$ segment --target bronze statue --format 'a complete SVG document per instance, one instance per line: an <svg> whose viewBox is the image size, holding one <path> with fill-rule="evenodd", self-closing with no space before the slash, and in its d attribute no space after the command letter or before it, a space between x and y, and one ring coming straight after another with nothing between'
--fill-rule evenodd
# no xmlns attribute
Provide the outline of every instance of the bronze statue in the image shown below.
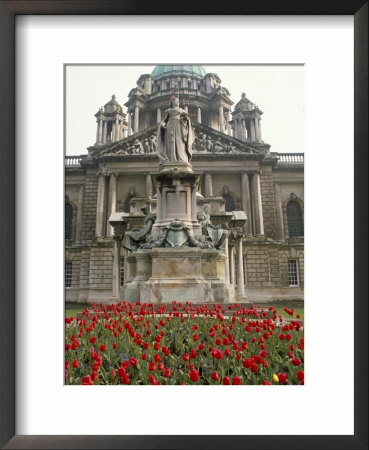
<svg viewBox="0 0 369 450"><path fill-rule="evenodd" d="M132 252L138 249L146 241L146 237L150 232L155 221L153 216L151 215L149 205L144 205L141 210L145 216L143 229L135 229L131 231L126 232L124 236L122 244L124 248L125 248Z"/></svg>

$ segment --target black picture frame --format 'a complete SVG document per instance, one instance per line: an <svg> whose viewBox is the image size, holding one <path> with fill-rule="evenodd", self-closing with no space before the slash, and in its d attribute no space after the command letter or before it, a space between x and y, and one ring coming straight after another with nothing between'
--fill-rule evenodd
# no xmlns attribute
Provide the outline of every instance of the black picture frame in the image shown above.
<svg viewBox="0 0 369 450"><path fill-rule="evenodd" d="M148 2L144 0L28 1L14 1L0 1L0 140L1 144L0 185L0 197L3 208L0 223L0 245L2 256L0 260L0 346L1 350L0 365L0 445L7 449L96 448L185 449L189 448L218 449L222 448L233 449L249 448L262 449L368 449L368 443L368 215L368 2L363 0L262 0L225 2L218 0L175 2L171 0L159 0ZM22 14L84 14L88 15L121 14L151 14L165 15L169 14L306 15L354 15L355 69L354 109L355 121L354 140L355 192L354 287L355 326L354 333L355 344L354 391L354 436L344 436L240 436L132 436L15 436L15 293L16 289L15 268L15 185L15 16ZM336 368L338 376L342 368L338 362ZM337 216L337 226L339 226L339 210Z"/></svg>

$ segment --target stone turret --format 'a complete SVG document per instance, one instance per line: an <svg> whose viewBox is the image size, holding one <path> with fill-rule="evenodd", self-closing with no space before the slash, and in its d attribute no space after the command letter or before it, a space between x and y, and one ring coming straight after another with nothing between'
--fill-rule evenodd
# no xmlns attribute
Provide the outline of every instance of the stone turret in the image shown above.
<svg viewBox="0 0 369 450"><path fill-rule="evenodd" d="M261 124L261 116L263 113L252 101L247 98L245 93L242 93L241 100L236 105L233 112L233 119L231 122L233 132L233 136L240 140L257 143L262 143Z"/></svg>
<svg viewBox="0 0 369 450"><path fill-rule="evenodd" d="M97 123L96 145L107 145L118 141L127 136L127 128L126 115L121 106L117 101L115 95L112 96L111 100L102 107L99 110L95 115Z"/></svg>

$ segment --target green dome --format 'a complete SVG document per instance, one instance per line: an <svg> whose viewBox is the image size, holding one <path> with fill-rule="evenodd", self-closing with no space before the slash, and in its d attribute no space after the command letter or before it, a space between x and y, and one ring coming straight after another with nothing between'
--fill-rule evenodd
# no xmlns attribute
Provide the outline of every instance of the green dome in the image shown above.
<svg viewBox="0 0 369 450"><path fill-rule="evenodd" d="M202 66L198 65L157 65L154 69L151 75L156 80L165 76L169 76L173 75L180 76L189 76L198 78L202 79L206 75L206 71Z"/></svg>

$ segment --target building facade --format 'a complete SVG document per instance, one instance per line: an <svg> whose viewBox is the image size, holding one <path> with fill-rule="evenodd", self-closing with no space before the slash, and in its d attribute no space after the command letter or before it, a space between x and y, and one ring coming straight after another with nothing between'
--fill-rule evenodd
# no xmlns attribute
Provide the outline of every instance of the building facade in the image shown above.
<svg viewBox="0 0 369 450"><path fill-rule="evenodd" d="M88 155L65 157L65 275L66 301L79 303L110 302L118 298L116 275L114 269L114 234L108 218L116 212L137 217L137 227L142 223L140 208L145 204L149 205L152 213L156 214L156 195L151 174L157 170L156 135L159 124L174 91L184 109L192 120L196 138L193 147L192 166L195 173L201 175L196 197L197 213L201 212L205 204L209 204L214 218L221 212L244 211L248 219L244 227L244 237L240 246L228 241L226 251L228 258L226 272L228 282L236 288L236 292L244 292L250 302L274 302L282 300L303 300L304 272L304 153L273 153L262 137L262 111L244 94L235 106L217 74L207 73L202 66L168 66L155 66L152 74L143 74L138 78L137 86L129 92L125 112L114 96L96 114L96 141L88 150ZM125 250L121 249L119 286L125 282Z"/></svg>

